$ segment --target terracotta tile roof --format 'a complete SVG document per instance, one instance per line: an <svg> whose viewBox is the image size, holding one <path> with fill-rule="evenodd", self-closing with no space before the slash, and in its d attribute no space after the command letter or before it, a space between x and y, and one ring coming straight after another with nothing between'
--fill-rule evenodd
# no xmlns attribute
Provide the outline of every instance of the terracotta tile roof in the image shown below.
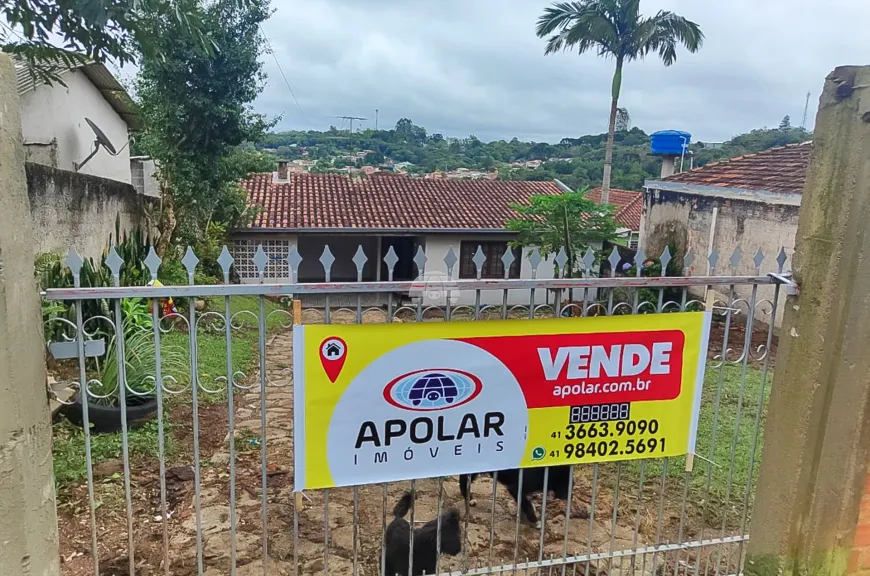
<svg viewBox="0 0 870 576"><path fill-rule="evenodd" d="M635 231L639 231L642 216L643 194L640 192L611 188L609 192L609 197L608 202L616 208L615 220L625 227ZM601 188L595 188L588 191L586 197L600 204L601 197Z"/></svg>
<svg viewBox="0 0 870 576"><path fill-rule="evenodd" d="M560 194L563 190L554 182L470 180L435 180L413 179L390 175L377 175L364 179L339 175L291 174L288 182L274 184L272 174L255 174L241 183L248 195L248 204L261 207L250 229L325 229L347 228L356 229L413 229L494 230L503 229L506 221L517 214L509 207L513 203L527 203L533 194ZM642 193L611 188L610 203L617 207L616 221L634 231L639 230L642 206ZM586 194L593 200L600 201L600 188Z"/></svg>
<svg viewBox="0 0 870 576"><path fill-rule="evenodd" d="M533 194L558 194L563 191L553 182L468 180L434 180L414 179L398 176L385 177L353 178L343 175L291 174L288 182L274 183L271 174L255 174L241 183L248 195L248 204L262 207L249 229L360 229L493 230L504 229L506 221L515 216L510 203L527 203Z"/></svg>
<svg viewBox="0 0 870 576"><path fill-rule="evenodd" d="M777 147L753 154L746 155L723 161L711 163L697 169L668 177L662 181L684 184L800 194L804 186L806 171L813 147L811 142Z"/></svg>

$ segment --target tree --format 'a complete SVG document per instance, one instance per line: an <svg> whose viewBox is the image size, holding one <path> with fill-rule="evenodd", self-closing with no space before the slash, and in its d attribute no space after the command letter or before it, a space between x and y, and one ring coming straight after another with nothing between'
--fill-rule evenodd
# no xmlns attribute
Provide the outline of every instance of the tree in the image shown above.
<svg viewBox="0 0 870 576"><path fill-rule="evenodd" d="M586 198L588 187L574 192L568 192L558 195L532 195L528 205L514 203L511 208L520 216L506 222L506 228L518 234L516 245L537 246L543 254L556 254L564 247L569 260L566 265L565 277L572 277L582 263L582 257L593 242L611 241L615 239L618 226L613 217L614 210L612 206L596 204L593 200Z"/></svg>
<svg viewBox="0 0 870 576"><path fill-rule="evenodd" d="M56 65L75 66L91 60L101 62L111 59L120 65L136 61L140 55L151 57L159 56L160 40L152 36L155 22L174 20L176 33L188 38L191 49L209 53L213 48L203 26L199 0L34 0L0 0L0 10L9 26L0 26L0 46L4 52L17 55L29 63L31 71L44 81L59 81ZM62 47L56 46L52 41L53 37L59 37Z"/></svg>
<svg viewBox="0 0 870 576"><path fill-rule="evenodd" d="M691 52L696 52L702 45L704 36L697 24L668 11L660 11L651 18L643 18L639 12L640 0L576 0L571 2L557 2L548 7L538 19L536 31L538 37L547 39L546 54L574 48L581 54L593 50L600 56L613 57L616 65L612 83L611 104L602 186L602 202L607 204L611 178L614 134L622 79L623 66L630 61L644 58L651 52L657 52L666 67L672 65L676 59L677 44L682 44Z"/></svg>
<svg viewBox="0 0 870 576"><path fill-rule="evenodd" d="M791 127L790 117L791 116L787 115L785 116L784 116L779 126L779 130L782 131L786 131L791 130L792 126Z"/></svg>
<svg viewBox="0 0 870 576"><path fill-rule="evenodd" d="M621 108L617 108L617 112L615 128L615 132L626 132L630 130L631 126L631 118L627 108L619 107Z"/></svg>
<svg viewBox="0 0 870 576"><path fill-rule="evenodd" d="M381 164L385 161L385 155L379 151L372 151L365 155L364 164L369 165L375 166Z"/></svg>
<svg viewBox="0 0 870 576"><path fill-rule="evenodd" d="M238 160L239 144L260 141L269 125L264 117L252 111L252 103L261 90L265 79L259 57L264 51L259 25L270 15L268 0L246 0L243 4L233 0L216 0L201 4L203 29L215 49L209 52L195 50L195 39L179 30L183 26L174 18L163 18L150 22L148 34L158 45L161 57L143 55L135 85L146 127L139 140L145 152L156 160L162 195L162 207L158 253L165 253L177 232L180 240L194 245L213 221L233 226L245 211L244 195L238 184L253 164Z"/></svg>

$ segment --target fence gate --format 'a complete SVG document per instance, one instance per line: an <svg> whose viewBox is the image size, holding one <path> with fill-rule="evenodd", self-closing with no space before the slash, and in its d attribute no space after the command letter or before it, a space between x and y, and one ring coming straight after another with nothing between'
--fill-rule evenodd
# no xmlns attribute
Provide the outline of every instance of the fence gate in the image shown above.
<svg viewBox="0 0 870 576"><path fill-rule="evenodd" d="M692 270L693 254L673 258L668 250L650 261L640 248L628 276L614 273L620 258L615 252L599 264L591 252L584 257L582 278L535 279L540 266L565 266L564 253L545 260L534 250L531 279L481 279L484 253L474 256L478 279L454 280L455 253L447 254L446 300L441 306L413 297L419 285L391 280L398 259L392 250L384 257L390 282L330 283L333 257L327 245L321 257L324 283L263 284L268 266L281 266L296 281L301 260L295 248L279 263L258 248L252 259L261 284L230 284L233 259L226 247L219 260L225 282L218 285L195 285L196 255L189 249L182 261L190 278L186 286L120 286L124 263L112 247L105 262L115 286L82 288L83 260L72 250L67 260L76 287L46 290L46 332L58 372L81 394L64 403L63 412L81 426L58 421L55 426L55 455L64 574L280 575L345 574L372 576L382 574L385 530L401 494L411 489L417 501L409 519L417 527L452 508L458 509L462 530L461 552L453 557L436 549L438 572L454 574L633 574L703 576L740 573L752 503L776 344L775 328L788 280L785 251L770 259L760 251L748 258L739 247L722 259L716 251L706 257L707 276L650 276L650 270ZM484 476L475 482L476 505L465 507L455 476L293 494L292 324L297 323L452 322L600 315L629 315L702 309L712 289L714 316L699 427L697 454L688 468L685 458L572 466L572 498L565 502L540 494L535 497L541 526L527 524L505 489ZM153 251L145 261L153 280L162 262ZM420 249L414 259L416 274L426 276L426 257ZM361 246L353 260L360 277L368 258ZM413 573L419 573L426 547L417 542ZM513 252L509 250L503 262L509 271Z"/></svg>

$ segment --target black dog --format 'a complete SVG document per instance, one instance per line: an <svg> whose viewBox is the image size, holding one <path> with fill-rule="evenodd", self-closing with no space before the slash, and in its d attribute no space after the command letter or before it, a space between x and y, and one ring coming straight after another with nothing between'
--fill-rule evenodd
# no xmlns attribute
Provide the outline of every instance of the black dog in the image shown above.
<svg viewBox="0 0 870 576"><path fill-rule="evenodd" d="M571 469L569 465L556 466L524 469L522 480L522 486L519 485L520 469L510 469L487 473L487 475L495 477L498 483L503 484L514 499L528 521L537 527L541 527L534 507L529 497L532 494L542 492L544 488L545 470L549 470L547 477L547 492L553 492L556 498L564 501L570 499L570 483ZM469 505L475 505L474 499L470 499L471 489L471 484L478 474L460 475L459 481L461 494Z"/></svg>
<svg viewBox="0 0 870 576"><path fill-rule="evenodd" d="M441 553L455 556L461 552L462 538L458 511L452 508L438 518L428 521L420 528L414 530L413 576L436 573L438 546L438 526L440 522ZM394 518L387 528L386 534L385 569L384 576L409 576L409 559L411 526L404 518L413 505L413 495L407 492L396 505L393 511Z"/></svg>

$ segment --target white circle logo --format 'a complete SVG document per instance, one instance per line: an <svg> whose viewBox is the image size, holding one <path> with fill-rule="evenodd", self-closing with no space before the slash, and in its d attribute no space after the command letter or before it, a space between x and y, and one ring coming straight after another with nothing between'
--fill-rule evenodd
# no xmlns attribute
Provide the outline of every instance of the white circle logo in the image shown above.
<svg viewBox="0 0 870 576"><path fill-rule="evenodd" d="M525 398L517 379L503 363L487 351L467 342L435 339L410 343L388 352L373 361L355 376L344 391L331 416L327 439L327 459L331 476L337 486L452 475L517 467L526 450L527 408ZM449 359L449 366L432 366L433 359Z"/></svg>
<svg viewBox="0 0 870 576"><path fill-rule="evenodd" d="M339 360L345 356L346 350L345 344L340 339L334 338L329 338L322 343L321 348L321 356L326 360Z"/></svg>

